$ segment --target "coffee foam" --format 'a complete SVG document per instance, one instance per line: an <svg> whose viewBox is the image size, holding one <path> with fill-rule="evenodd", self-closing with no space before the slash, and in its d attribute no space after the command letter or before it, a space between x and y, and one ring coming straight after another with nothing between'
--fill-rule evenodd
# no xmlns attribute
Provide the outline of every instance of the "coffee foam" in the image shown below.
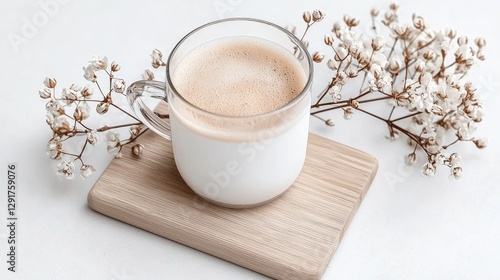
<svg viewBox="0 0 500 280"><path fill-rule="evenodd" d="M179 93L190 103L206 111L220 115L229 116L253 116L273 111L284 106L297 96L304 88L307 81L306 74L299 63L293 55L282 47L266 40L252 37L229 37L211 41L194 49L180 61L172 77L173 84Z"/></svg>

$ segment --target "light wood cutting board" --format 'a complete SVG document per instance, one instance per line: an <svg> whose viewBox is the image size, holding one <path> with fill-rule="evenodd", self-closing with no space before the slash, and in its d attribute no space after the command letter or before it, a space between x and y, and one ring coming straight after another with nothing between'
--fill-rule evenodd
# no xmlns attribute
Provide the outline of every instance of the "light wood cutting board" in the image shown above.
<svg viewBox="0 0 500 280"><path fill-rule="evenodd" d="M248 209L228 209L208 203L194 194L183 181L175 167L170 142L148 131L141 139L147 150L141 159L126 153L121 159L114 159L88 194L88 204L94 210L108 216L271 277L279 279L320 279L371 183L376 173L378 165L376 159L366 153L310 133L306 162L301 174L293 186L280 197L265 205Z"/></svg>

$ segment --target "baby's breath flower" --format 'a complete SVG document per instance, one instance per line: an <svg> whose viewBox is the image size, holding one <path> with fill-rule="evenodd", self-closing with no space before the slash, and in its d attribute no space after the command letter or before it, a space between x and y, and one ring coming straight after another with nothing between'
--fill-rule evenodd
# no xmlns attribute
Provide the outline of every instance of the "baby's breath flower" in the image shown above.
<svg viewBox="0 0 500 280"><path fill-rule="evenodd" d="M311 22L312 18L312 16L310 12L309 11L305 11L302 16L302 17L304 21L305 22L309 24Z"/></svg>
<svg viewBox="0 0 500 280"><path fill-rule="evenodd" d="M162 60L162 54L160 50L156 49L154 49L151 55L152 61L152 65L155 69L161 67L159 66L164 66L165 64Z"/></svg>
<svg viewBox="0 0 500 280"><path fill-rule="evenodd" d="M424 30L425 28L425 23L424 18L416 14L413 14L412 18L414 27L420 30Z"/></svg>
<svg viewBox="0 0 500 280"><path fill-rule="evenodd" d="M120 134L109 131L106 135L107 149L108 153L109 153L117 158L121 157L121 151L122 147L120 138Z"/></svg>
<svg viewBox="0 0 500 280"><path fill-rule="evenodd" d="M84 99L88 99L92 97L93 93L93 88L89 85L83 87L80 93Z"/></svg>
<svg viewBox="0 0 500 280"><path fill-rule="evenodd" d="M336 50L334 58L337 61L341 61L345 59L348 55L348 50L345 48L341 46L339 46Z"/></svg>
<svg viewBox="0 0 500 280"><path fill-rule="evenodd" d="M111 64L111 70L112 72L116 72L120 70L121 68L121 66L115 61L114 60Z"/></svg>
<svg viewBox="0 0 500 280"><path fill-rule="evenodd" d="M314 62L319 63L321 63L325 56L323 56L325 55L319 52L316 52L314 53L312 58Z"/></svg>
<svg viewBox="0 0 500 280"><path fill-rule="evenodd" d="M468 44L468 40L467 36L461 36L457 38L457 42L459 46L463 46L467 44Z"/></svg>
<svg viewBox="0 0 500 280"><path fill-rule="evenodd" d="M475 43L477 46L477 47L481 49L485 47L486 45L486 41L483 37L479 37L475 39Z"/></svg>
<svg viewBox="0 0 500 280"><path fill-rule="evenodd" d="M393 11L399 10L398 9L400 5L399 3L395 1L396 2L392 2L389 7L391 7L389 8Z"/></svg>
<svg viewBox="0 0 500 280"><path fill-rule="evenodd" d="M54 129L54 133L56 133L59 137L64 136L72 136L73 131L73 127L70 124L68 120L65 116L60 116L55 119Z"/></svg>
<svg viewBox="0 0 500 280"><path fill-rule="evenodd" d="M325 124L328 126L335 126L335 124L332 119L327 119L326 121L325 119Z"/></svg>
<svg viewBox="0 0 500 280"><path fill-rule="evenodd" d="M57 174L64 176L67 179L73 179L74 177L74 173L75 167L73 162L63 161L62 161L57 165L58 171L57 169Z"/></svg>
<svg viewBox="0 0 500 280"><path fill-rule="evenodd" d="M314 22L318 22L324 19L324 15L325 16L323 12L319 10L314 10L312 14L312 19Z"/></svg>
<svg viewBox="0 0 500 280"><path fill-rule="evenodd" d="M333 37L330 35L328 34L324 36L324 43L329 46L332 46L334 41Z"/></svg>
<svg viewBox="0 0 500 280"><path fill-rule="evenodd" d="M51 114L52 116L56 117L61 115L64 114L64 110L62 104L58 102L60 101L55 100L51 100L46 103L46 108L47 112Z"/></svg>
<svg viewBox="0 0 500 280"><path fill-rule="evenodd" d="M146 71L142 74L142 78L145 80L154 80L154 74L153 72L149 70L144 70Z"/></svg>
<svg viewBox="0 0 500 280"><path fill-rule="evenodd" d="M385 39L379 36L378 36L373 39L372 40L371 46L374 51L380 51L383 47L385 43Z"/></svg>
<svg viewBox="0 0 500 280"><path fill-rule="evenodd" d="M486 147L487 147L488 143L488 139L482 138L475 138L472 140L474 144L475 144L477 148L482 149Z"/></svg>
<svg viewBox="0 0 500 280"><path fill-rule="evenodd" d="M399 137L399 132L397 130L391 129L388 136L386 136L386 138L392 141L394 141L398 140L400 136Z"/></svg>
<svg viewBox="0 0 500 280"><path fill-rule="evenodd" d="M80 176L84 179L88 178L89 176L93 174L96 170L93 166L86 164L84 165L82 165L80 169Z"/></svg>
<svg viewBox="0 0 500 280"><path fill-rule="evenodd" d="M330 70L334 71L338 69L339 65L338 61L330 59L327 61L327 65Z"/></svg>
<svg viewBox="0 0 500 280"><path fill-rule="evenodd" d="M453 165L455 166L451 166L450 171L450 178L458 180L462 177L463 170L462 172L462 167L461 167L457 165Z"/></svg>
<svg viewBox="0 0 500 280"><path fill-rule="evenodd" d="M97 78L97 77L94 71L90 65L89 65L86 67L81 68L84 70L84 78L88 81L92 82L96 82Z"/></svg>
<svg viewBox="0 0 500 280"><path fill-rule="evenodd" d="M370 15L373 17L377 17L379 14L379 10L376 8L372 8L370 11Z"/></svg>
<svg viewBox="0 0 500 280"><path fill-rule="evenodd" d="M71 104L77 100L78 98L80 88L77 86L73 85L69 88L63 88L62 93L62 101L68 105Z"/></svg>
<svg viewBox="0 0 500 280"><path fill-rule="evenodd" d="M436 168L432 163L428 162L422 166L422 175L427 176L434 176L436 172Z"/></svg>
<svg viewBox="0 0 500 280"><path fill-rule="evenodd" d="M452 153L449 158L449 164L452 166L458 165L460 163L461 159L461 157L457 154L459 153Z"/></svg>
<svg viewBox="0 0 500 280"><path fill-rule="evenodd" d="M73 114L75 120L80 122L83 120L87 119L90 115L91 108L90 107L87 102L80 102L77 106L74 112L74 116Z"/></svg>
<svg viewBox="0 0 500 280"><path fill-rule="evenodd" d="M110 104L107 102L103 102L105 101L101 102L96 106L96 111L97 113L102 115L108 112Z"/></svg>
<svg viewBox="0 0 500 280"><path fill-rule="evenodd" d="M142 156L144 148L144 145L140 144L136 144L132 147L132 151L135 156Z"/></svg>
<svg viewBox="0 0 500 280"><path fill-rule="evenodd" d="M113 86L114 91L118 93L123 93L126 87L125 82L123 79L118 79L114 81Z"/></svg>
<svg viewBox="0 0 500 280"><path fill-rule="evenodd" d="M142 129L142 126L140 125L134 125L129 128L130 137L133 138L138 136Z"/></svg>
<svg viewBox="0 0 500 280"><path fill-rule="evenodd" d="M345 23L348 27L355 27L359 24L359 20L358 20L355 18L348 15L344 15L343 19Z"/></svg>
<svg viewBox="0 0 500 280"><path fill-rule="evenodd" d="M44 88L43 90L39 90L39 94L42 99L47 99L51 98L52 93L50 88Z"/></svg>
<svg viewBox="0 0 500 280"><path fill-rule="evenodd" d="M99 140L99 136L97 132L95 130L91 130L86 133L87 142L91 145L93 145L97 144Z"/></svg>
<svg viewBox="0 0 500 280"><path fill-rule="evenodd" d="M351 108L343 108L343 118L346 120L350 120L352 118L353 114L353 112Z"/></svg>
<svg viewBox="0 0 500 280"><path fill-rule="evenodd" d="M52 159L61 159L62 157L62 145L58 138L52 138L47 144L47 155Z"/></svg>
<svg viewBox="0 0 500 280"><path fill-rule="evenodd" d="M89 62L89 66L93 69L91 70L98 71L103 70L107 68L108 62L107 57L105 56L101 58L100 56L96 55L94 55Z"/></svg>
<svg viewBox="0 0 500 280"><path fill-rule="evenodd" d="M388 71L394 74L398 73L402 68L403 64L399 56L394 56L389 59L387 69Z"/></svg>
<svg viewBox="0 0 500 280"><path fill-rule="evenodd" d="M56 87L57 83L56 79L52 78L46 77L43 83L44 83L44 84L47 88L51 88L52 89Z"/></svg>
<svg viewBox="0 0 500 280"><path fill-rule="evenodd" d="M413 165L415 162L417 157L415 152L413 152L405 156L405 163L408 165Z"/></svg>

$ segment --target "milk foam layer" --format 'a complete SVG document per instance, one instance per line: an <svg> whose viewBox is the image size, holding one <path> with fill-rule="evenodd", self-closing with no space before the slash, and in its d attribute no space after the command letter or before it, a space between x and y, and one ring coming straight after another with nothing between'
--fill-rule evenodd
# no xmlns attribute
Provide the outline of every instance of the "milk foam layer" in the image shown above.
<svg viewBox="0 0 500 280"><path fill-rule="evenodd" d="M304 89L307 79L303 69L294 56L282 47L266 40L251 37L230 37L211 41L198 47L185 56L178 65L172 77L173 84L177 90L187 101L204 110L221 115L230 116L253 116L273 111L284 106L297 96Z"/></svg>

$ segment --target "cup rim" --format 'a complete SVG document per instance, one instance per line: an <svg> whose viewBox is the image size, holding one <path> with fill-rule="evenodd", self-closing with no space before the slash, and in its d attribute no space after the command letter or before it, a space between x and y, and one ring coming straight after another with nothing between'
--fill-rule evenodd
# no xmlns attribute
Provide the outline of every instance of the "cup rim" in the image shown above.
<svg viewBox="0 0 500 280"><path fill-rule="evenodd" d="M166 64L166 73L167 91L171 90L176 98L178 98L190 106L203 113L215 117L233 119L249 119L276 115L293 107L298 103L308 94L312 84L313 74L314 70L312 58L309 52L301 40L285 28L271 22L256 18L240 17L235 17L233 18L229 18L212 21L204 24L194 29L185 35L175 46L170 53ZM284 105L272 111L254 115L240 116L223 115L208 111L195 105L184 98L176 89L170 76L169 69L173 56L181 45L190 37L198 31L210 26L226 22L232 22L230 21L251 22L255 22L271 26L288 35L288 36L301 50L306 57L309 68L306 84L300 93L294 98Z"/></svg>

